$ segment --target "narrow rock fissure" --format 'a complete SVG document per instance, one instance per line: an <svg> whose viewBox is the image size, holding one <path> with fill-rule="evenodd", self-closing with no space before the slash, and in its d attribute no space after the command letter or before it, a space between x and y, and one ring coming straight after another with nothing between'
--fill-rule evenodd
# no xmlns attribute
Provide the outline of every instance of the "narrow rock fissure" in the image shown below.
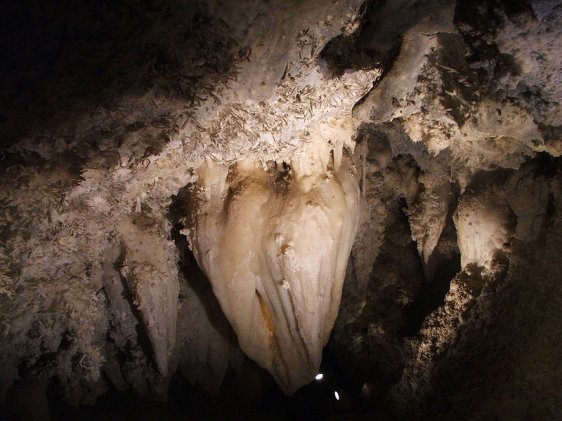
<svg viewBox="0 0 562 421"><path fill-rule="evenodd" d="M407 308L407 321L402 331L403 337L415 337L419 332L421 327L427 316L431 314L436 309L445 303L445 296L449 290L451 280L460 272L460 255L456 254L451 257L441 260L437 266L433 278L424 282L420 289L420 292L413 303Z"/></svg>
<svg viewBox="0 0 562 421"><path fill-rule="evenodd" d="M460 272L461 268L460 254L457 248L453 250L448 250L442 255L440 249L444 241L456 244L456 230L453 222L451 209L449 209L449 213L446 224L429 264L433 266L432 270L433 274L429 279L424 275L419 291L415 299L408 307L406 311L406 321L401 333L405 337L413 337L418 334L426 317L439 307L443 305L445 301L445 297L449 290L452 279ZM407 206L405 202L401 202L403 206ZM420 266L422 263L420 256Z"/></svg>

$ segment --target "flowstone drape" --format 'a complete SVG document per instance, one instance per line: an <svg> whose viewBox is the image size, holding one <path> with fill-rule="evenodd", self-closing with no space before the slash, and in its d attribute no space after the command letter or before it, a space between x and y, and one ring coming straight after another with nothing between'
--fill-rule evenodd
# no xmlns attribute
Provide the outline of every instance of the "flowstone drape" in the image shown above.
<svg viewBox="0 0 562 421"><path fill-rule="evenodd" d="M193 190L195 209L189 228L185 230L196 258L211 282L222 309L236 332L241 350L271 373L284 391L290 394L311 381L319 370L323 347L327 342L338 311L347 261L355 236L358 220L359 189L350 157L345 156L336 169L333 160L322 169L315 165L314 169L299 161L293 164L271 162L265 167L256 161L243 161L229 167L208 163L199 170L200 178Z"/></svg>

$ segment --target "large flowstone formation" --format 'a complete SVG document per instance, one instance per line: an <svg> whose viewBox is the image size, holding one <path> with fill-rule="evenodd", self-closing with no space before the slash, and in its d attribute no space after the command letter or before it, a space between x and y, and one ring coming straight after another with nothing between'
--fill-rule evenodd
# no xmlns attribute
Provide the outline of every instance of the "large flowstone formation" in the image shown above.
<svg viewBox="0 0 562 421"><path fill-rule="evenodd" d="M271 373L285 392L291 394L311 381L319 371L323 348L327 343L338 312L347 261L355 236L359 214L359 188L351 160L348 156L336 163L331 157L313 156L310 163L268 163L266 168L259 162L243 161L228 167L210 163L198 169L199 179L193 189L195 205L186 232L196 259L207 275L222 309L237 335L240 347L247 355Z"/></svg>

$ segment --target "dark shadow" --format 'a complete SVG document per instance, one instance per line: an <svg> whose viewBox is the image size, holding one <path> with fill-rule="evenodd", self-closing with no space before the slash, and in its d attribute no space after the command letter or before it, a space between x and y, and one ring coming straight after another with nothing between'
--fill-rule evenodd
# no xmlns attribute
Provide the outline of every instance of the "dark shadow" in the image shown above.
<svg viewBox="0 0 562 421"><path fill-rule="evenodd" d="M455 254L440 261L437 266L433 278L425 283L420 290L420 293L414 302L409 307L407 311L408 315L408 320L401 334L406 337L412 337L418 334L425 319L429 315L436 309L444 304L446 294L449 290L451 281L460 271L460 254Z"/></svg>
<svg viewBox="0 0 562 421"><path fill-rule="evenodd" d="M454 23L470 51L466 59L471 68L476 70L478 77L478 86L480 91L493 94L496 87L496 80L500 80L506 75L518 75L521 69L509 54L502 54L495 42L482 42L483 38L493 40L498 28L502 26L505 18L514 19L523 14L534 15L530 0L461 0L456 3L455 10Z"/></svg>
<svg viewBox="0 0 562 421"><path fill-rule="evenodd" d="M420 20L427 16L429 10L423 2L414 2L406 0L387 1L383 0L366 1L361 12L362 16L359 28L353 33L349 35L341 35L330 40L321 53L319 58L324 61L330 75L336 77L340 76L347 70L369 69L377 67L383 69L383 74L390 70L400 51L403 34L406 32Z"/></svg>
<svg viewBox="0 0 562 421"><path fill-rule="evenodd" d="M189 185L180 189L177 195L172 197L172 202L169 208L168 219L172 226L171 236L178 250L180 258L179 268L183 276L179 278L188 283L198 297L203 306L208 317L215 329L236 346L236 336L224 314L216 297L213 292L211 284L199 266L193 254L188 245L186 236L179 232L184 228L183 220L193 212L193 201L190 189L193 187Z"/></svg>
<svg viewBox="0 0 562 421"><path fill-rule="evenodd" d="M398 198L387 204L388 212L384 240L374 262L365 296L353 297L356 280L347 278L344 284L340 317L347 311L345 307L349 300L364 300L364 304L352 323L341 326L337 320L328 347L333 357L334 364L341 376L340 380L348 390L352 390L359 394L363 383L369 383L373 390L374 400L370 408L384 411L386 395L391 387L400 379L404 368L404 362L401 352L401 342L400 333L407 320L406 307L404 297L415 295L424 281L422 264L411 236L405 201ZM354 268L353 254L349 264Z"/></svg>
<svg viewBox="0 0 562 421"><path fill-rule="evenodd" d="M178 99L193 106L219 83L227 84L232 75L237 47L230 37L229 29L224 22L210 17L203 2L192 0L181 2L166 0L87 1L23 0L3 4L0 22L0 107L0 151L26 137L55 131L85 115L96 114L104 117L111 112L121 99L140 99L148 93L167 100ZM99 145L94 132L84 137L88 147L99 153L104 147ZM126 129L114 118L111 127L105 129L114 132ZM163 124L150 114L142 124ZM40 138L41 142L55 142L55 136ZM154 148L160 147L163 140L153 139ZM97 134L103 137L103 129ZM70 143L74 139L64 139Z"/></svg>

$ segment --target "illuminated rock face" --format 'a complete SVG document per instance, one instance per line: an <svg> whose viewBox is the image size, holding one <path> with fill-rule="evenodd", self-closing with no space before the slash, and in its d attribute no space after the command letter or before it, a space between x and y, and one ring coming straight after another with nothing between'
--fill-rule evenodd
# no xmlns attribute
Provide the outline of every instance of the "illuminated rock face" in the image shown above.
<svg viewBox="0 0 562 421"><path fill-rule="evenodd" d="M293 168L285 163L272 163L267 170L257 161L243 161L229 167L209 164L200 169L200 178L194 194L198 203L191 230L187 233L196 259L207 275L220 304L238 337L240 347L247 355L272 374L282 389L289 395L311 381L317 373L321 362L322 350L328 339L338 312L346 266L356 231L358 220L359 189L350 160L345 157L339 169L328 167L313 173L300 167L297 162Z"/></svg>
<svg viewBox="0 0 562 421"><path fill-rule="evenodd" d="M514 221L513 211L507 206L503 191L486 186L488 188L481 188L477 195L470 192L465 193L459 202L454 218L458 235L458 244L461 256L461 266L464 270L467 265L471 264L491 270L494 260L499 254L508 252L508 247L512 240Z"/></svg>

